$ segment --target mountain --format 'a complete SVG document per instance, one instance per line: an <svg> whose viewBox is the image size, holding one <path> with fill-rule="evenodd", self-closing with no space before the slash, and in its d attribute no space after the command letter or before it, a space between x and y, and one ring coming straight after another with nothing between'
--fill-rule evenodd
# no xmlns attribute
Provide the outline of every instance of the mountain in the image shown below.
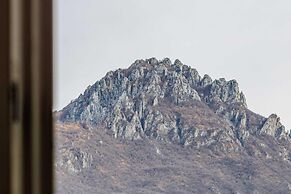
<svg viewBox="0 0 291 194"><path fill-rule="evenodd" d="M291 193L291 135L280 122L280 118L275 113L266 118L249 110L245 96L240 90L236 80L227 81L223 78L212 80L209 75L200 76L196 69L190 67L177 60L172 63L170 59L166 58L160 61L154 58L144 60L137 60L127 69L120 69L108 72L105 77L86 89L84 93L61 110L55 113L56 121L56 187L57 193Z"/></svg>

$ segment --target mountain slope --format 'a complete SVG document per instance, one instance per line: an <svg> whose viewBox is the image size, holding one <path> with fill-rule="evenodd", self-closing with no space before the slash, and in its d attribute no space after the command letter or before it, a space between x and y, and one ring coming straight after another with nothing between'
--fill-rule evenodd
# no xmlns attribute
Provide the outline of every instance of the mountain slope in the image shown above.
<svg viewBox="0 0 291 194"><path fill-rule="evenodd" d="M239 89L236 80L227 81L222 78L214 81L206 74L202 78L196 70L183 64L178 59L173 63L167 58L161 61L153 58L146 60L138 60L127 69L119 69L115 71L108 72L105 77L86 89L84 93L56 114L57 122L56 133L58 139L56 168L58 173L65 177L57 176L63 184L59 185L60 190L81 180L72 177L72 173L84 176L83 186L92 192L98 192L103 193L113 191L114 182L95 183L102 178L102 168L106 168L103 176L108 176L115 173L114 180L121 186L116 188L116 192L132 193L136 190L142 192L181 192L185 193L218 192L264 192L271 188L283 192L290 192L291 172L290 132L286 131L278 116L273 114L265 118L248 110L245 96ZM129 165L124 171L120 170L120 160ZM169 181L148 180L152 177L160 177ZM90 182L98 185L100 190L89 187ZM135 172L140 176L140 181L135 180L136 175L130 173ZM104 164L98 162L101 156L105 158ZM265 176L271 176L276 178L265 179ZM181 172L178 180L174 177ZM112 163L111 169L106 162ZM101 143L106 139L106 146ZM157 151L157 146L164 151ZM119 150L117 145L121 146L123 150ZM147 177L148 170L152 175ZM202 177L196 176L198 171ZM216 172L218 167L222 172ZM122 177L127 179L124 183ZM155 185L159 183L165 186Z"/></svg>

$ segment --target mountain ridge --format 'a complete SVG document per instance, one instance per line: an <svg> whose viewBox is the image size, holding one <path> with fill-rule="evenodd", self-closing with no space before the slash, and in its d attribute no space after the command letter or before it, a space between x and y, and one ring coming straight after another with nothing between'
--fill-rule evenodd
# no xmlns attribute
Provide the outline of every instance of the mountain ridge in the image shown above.
<svg viewBox="0 0 291 194"><path fill-rule="evenodd" d="M202 78L197 70L186 65L177 59L173 64L168 57L160 61L154 58L143 60L137 60L128 68L109 72L93 85L88 87L83 94L56 113L57 127L57 132L62 138L59 149L57 166L62 167L72 173L83 173L84 170L92 168L98 159L92 148L88 149L87 139L98 139L98 134L95 138L94 133L103 133L107 136L122 142L135 141L134 145L141 141L149 142L150 147L157 142L166 146L170 144L181 146L181 149L190 149L194 152L203 150L213 156L215 162L220 154L231 160L238 157L255 158L258 164L262 161L272 161L272 165L279 164L289 170L291 162L290 141L291 135L281 123L279 118L276 114L272 114L267 118L255 113L248 109L245 95L240 91L237 80L228 81L223 78L213 80L206 73ZM77 149L71 146L63 152L61 148L70 141L79 142L77 138L80 134L84 134L83 144L77 143ZM78 131L71 136L71 128ZM291 177L288 175L287 182L291 182ZM215 184L218 190L225 191ZM156 150L156 154L160 156L160 151ZM277 176L283 180L285 176ZM264 179L256 177L259 181Z"/></svg>
<svg viewBox="0 0 291 194"><path fill-rule="evenodd" d="M223 78L217 79L213 81L206 73L202 78L196 70L181 63L178 59L172 64L169 58L159 61L155 58L151 58L146 60L137 60L127 69L112 71L108 72L105 77L98 81L92 86L88 87L85 92L61 111L60 120L84 121L88 123L88 118L91 114L85 114L89 111L84 109L82 113L77 113L70 109L70 104L74 103L80 105L83 99L91 100L91 104L87 106L97 106L106 107L103 101L95 98L104 97L101 92L103 90L109 94L108 98L114 98L109 103L115 105L117 99L121 100L131 97L142 99L146 93L153 102L154 107L159 100L164 99L169 100L176 105L193 100L202 101L212 109L216 113L226 111L224 105L233 106L244 109L248 112L245 95L240 90L236 80L227 81ZM275 126L275 122L278 126L277 130L265 127L263 132L273 135L280 136L282 132L287 132L277 116L274 113L267 118L257 115L258 118ZM245 125L246 114L242 113L242 115L235 115L229 120L236 120L236 125ZM141 81L143 85L135 86L136 82L140 81L139 78L146 79ZM174 79L174 80L161 86L162 82L168 79ZM91 119L90 124L96 124L97 120ZM123 83L113 83L114 81ZM115 87L113 90L109 87ZM65 113L68 108L68 114ZM98 94L98 90L102 90ZM64 119L65 115L68 118ZM98 117L100 115L94 115Z"/></svg>

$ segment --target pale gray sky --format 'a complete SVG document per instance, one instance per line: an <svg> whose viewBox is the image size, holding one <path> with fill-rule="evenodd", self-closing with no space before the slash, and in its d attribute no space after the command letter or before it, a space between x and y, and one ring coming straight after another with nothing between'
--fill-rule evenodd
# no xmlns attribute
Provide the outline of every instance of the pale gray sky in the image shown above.
<svg viewBox="0 0 291 194"><path fill-rule="evenodd" d="M161 59L168 57L173 60L178 58L184 63L197 69L201 75L208 73L213 79L222 77L238 80L240 88L246 95L248 105L250 109L266 117L273 113L277 113L281 118L282 122L287 128L291 128L291 4L291 0L153 0L55 0L55 109L60 109L85 90L87 86L91 85L101 78L110 70L127 67L137 59L154 57Z"/></svg>

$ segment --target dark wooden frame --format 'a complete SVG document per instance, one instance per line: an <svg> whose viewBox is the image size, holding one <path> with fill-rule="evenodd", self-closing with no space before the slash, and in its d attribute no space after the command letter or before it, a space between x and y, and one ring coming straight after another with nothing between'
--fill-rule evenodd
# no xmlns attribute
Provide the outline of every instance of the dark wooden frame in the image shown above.
<svg viewBox="0 0 291 194"><path fill-rule="evenodd" d="M1 157L0 164L0 193L10 193L9 181L10 179L10 152L9 141L10 137L9 132L9 77L9 35L9 0L0 0L0 27L1 25L0 34L0 153Z"/></svg>
<svg viewBox="0 0 291 194"><path fill-rule="evenodd" d="M0 41L0 105L1 109L0 114L0 152L1 156L0 165L0 193L29 194L49 194L53 193L53 141L52 118L52 69L53 65L52 12L52 0L0 0L0 24L1 28Z"/></svg>

